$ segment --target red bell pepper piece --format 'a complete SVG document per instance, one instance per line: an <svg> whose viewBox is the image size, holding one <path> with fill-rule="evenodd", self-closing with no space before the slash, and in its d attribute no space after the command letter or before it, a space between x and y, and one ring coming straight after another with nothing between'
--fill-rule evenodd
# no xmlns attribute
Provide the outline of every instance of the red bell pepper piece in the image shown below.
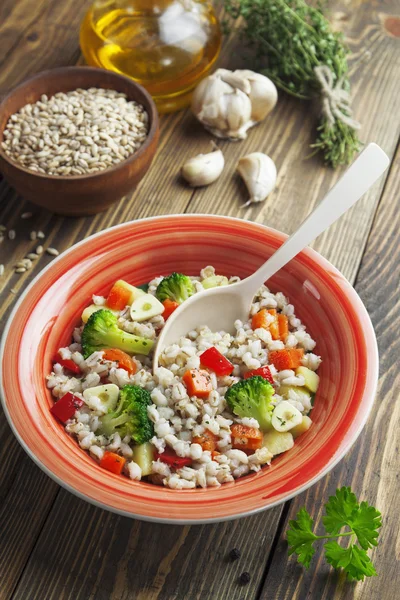
<svg viewBox="0 0 400 600"><path fill-rule="evenodd" d="M301 359L304 354L304 349L300 348L293 348L289 349L285 349L273 351L269 352L269 362L273 364L278 371L289 369L295 369L301 365Z"/></svg>
<svg viewBox="0 0 400 600"><path fill-rule="evenodd" d="M244 379L247 379L256 376L260 376L267 380L272 386L274 383L273 376L272 378L271 372L268 366L264 366L254 370L248 371L248 372L244 374Z"/></svg>
<svg viewBox="0 0 400 600"><path fill-rule="evenodd" d="M73 417L77 409L78 409L85 403L80 398L69 392L60 398L50 409L50 412L62 422L65 423L71 418Z"/></svg>
<svg viewBox="0 0 400 600"><path fill-rule="evenodd" d="M234 366L231 362L220 353L215 347L211 347L204 352L200 355L200 359L201 365L210 369L216 373L216 375L223 376L229 375L233 372Z"/></svg>
<svg viewBox="0 0 400 600"><path fill-rule="evenodd" d="M179 307L179 303L176 302L168 299L162 302L162 303L164 307L164 311L162 315L165 321L166 321L173 312Z"/></svg>
<svg viewBox="0 0 400 600"><path fill-rule="evenodd" d="M56 358L55 356L54 362L59 364L75 374L80 374L81 370L79 366L71 359L63 359L59 353L57 353Z"/></svg>
<svg viewBox="0 0 400 600"><path fill-rule="evenodd" d="M175 469L179 469L185 466L188 466L192 464L192 459L189 457L181 457L176 454L170 447L166 447L163 453L155 453L155 460L159 460L172 467Z"/></svg>

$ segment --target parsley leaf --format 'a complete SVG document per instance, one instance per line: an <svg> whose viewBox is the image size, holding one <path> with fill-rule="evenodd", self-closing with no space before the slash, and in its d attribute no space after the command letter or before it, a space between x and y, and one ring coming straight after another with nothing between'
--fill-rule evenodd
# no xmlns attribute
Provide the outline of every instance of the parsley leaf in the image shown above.
<svg viewBox="0 0 400 600"><path fill-rule="evenodd" d="M327 562L337 569L342 568L347 575L349 580L364 580L365 576L374 576L378 575L365 550L361 549L357 546L352 544L347 548L342 548L335 540L324 544L325 551L325 555Z"/></svg>
<svg viewBox="0 0 400 600"><path fill-rule="evenodd" d="M333 534L338 534L345 525L350 525L350 523L356 514L359 507L355 494L351 492L350 488L346 487L342 487L336 491L335 496L331 496L325 506L326 514L328 516L323 517L323 523L327 532Z"/></svg>
<svg viewBox="0 0 400 600"><path fill-rule="evenodd" d="M375 507L371 506L366 502L362 502L356 515L353 516L351 523L351 527L356 535L359 543L364 550L378 545L377 538L380 533L376 530L382 526L381 514Z"/></svg>
<svg viewBox="0 0 400 600"><path fill-rule="evenodd" d="M289 545L288 551L289 555L296 553L298 556L298 561L308 568L310 565L311 559L315 553L315 549L312 544L319 538L312 532L312 528L315 523L305 508L303 506L296 516L296 520L291 520L289 524L291 528L287 532L287 537Z"/></svg>
<svg viewBox="0 0 400 600"><path fill-rule="evenodd" d="M350 580L362 580L366 577L378 575L367 553L368 549L377 545L378 530L382 524L380 512L366 502L359 503L355 495L349 487L342 487L336 491L335 496L331 496L325 506L326 514L322 519L326 530L325 535L317 535L313 532L314 522L311 516L304 507L299 510L295 519L289 522L290 527L287 533L287 537L289 545L288 554L297 554L299 562L308 568L312 558L316 551L314 545L317 540L335 538L350 537L350 544L346 547L341 546L337 541L329 541L324 544L326 561L337 569L342 569ZM353 543L356 538L358 543ZM342 531L344 527L349 529Z"/></svg>

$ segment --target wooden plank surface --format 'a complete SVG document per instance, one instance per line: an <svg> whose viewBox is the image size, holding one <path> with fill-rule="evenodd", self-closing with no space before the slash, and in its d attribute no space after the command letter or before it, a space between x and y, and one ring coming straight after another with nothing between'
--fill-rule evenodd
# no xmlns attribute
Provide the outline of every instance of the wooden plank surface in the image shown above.
<svg viewBox="0 0 400 600"><path fill-rule="evenodd" d="M400 376L398 367L400 348L398 330L400 323L400 247L399 242L400 220L399 206L400 190L400 145L375 218L355 286L369 312L377 335L380 357L380 377L376 399L369 421L353 448L345 458L333 471L305 493L292 501L289 511L283 523L280 538L259 599L266 600L273 598L279 600L310 598L333 598L337 600L390 599L398 598L400 585L399 525L398 509L400 461L399 442L400 404L399 400ZM321 500L335 493L336 488L343 485L349 485L366 501L379 508L383 516L383 523L378 547L373 551L373 559L379 576L367 579L363 583L349 584L342 576L338 576L321 558L323 554L317 553L308 572L304 571L296 562L296 558L287 559L287 545L283 533L288 529L288 520L293 519L301 506L305 505L315 519L317 528L321 523L322 509Z"/></svg>
<svg viewBox="0 0 400 600"><path fill-rule="evenodd" d="M249 598L307 597L309 584L319 597L350 597L355 586L345 586L318 563L307 578L292 562L287 562L285 543L280 539L275 555L273 541L279 529L282 506L261 515L226 524L186 528L141 523L118 517L84 503L58 487L39 470L21 450L1 416L0 429L0 599L70 598L162 600L166 599L239 600ZM282 96L275 112L242 143L221 143L227 166L220 180L208 188L194 191L182 185L177 173L186 156L207 150L210 138L187 111L163 117L160 145L154 165L135 193L99 216L79 219L61 218L29 205L3 183L0 187L0 222L18 231L15 241L6 240L0 247L1 262L6 264L6 273L0 281L0 323L2 327L16 297L11 288L19 293L51 258L45 255L32 271L19 278L12 274L11 266L34 246L28 232L40 229L46 233L45 243L63 250L84 237L116 223L157 214L196 212L225 214L251 219L291 233L340 174L323 167L317 158L305 160L315 121L309 106ZM363 123L362 140L378 142L392 157L399 137L400 100L398 90L400 71L398 41L384 29L384 15L396 13L396 0L383 3L348 1L333 5L332 20L347 34L352 51L354 112ZM5 0L0 7L0 95L34 71L79 61L78 24L88 3L50 0ZM335 226L317 240L315 246L354 282L384 184L383 180ZM385 463L385 482L395 472L394 451L388 447L364 481L362 475L371 441L362 435L356 450L328 477L295 503L295 507L310 499L313 516L318 516L321 502L339 483L352 484L371 501L389 500L376 472ZM246 197L245 188L233 174L238 157L257 149L272 155L279 169L278 188L264 204L245 210L240 207ZM371 311L376 310L378 330L382 326L377 301L383 306L389 277L380 279L382 288L369 287L371 279L363 263L357 280L360 291L369 289ZM390 222L381 209L376 218L365 258L373 265L373 250L379 247L391 254L382 237ZM397 540L390 526L375 556L390 577L395 564L387 562ZM235 39L225 44L220 64L232 68L243 65L243 57L233 54ZM389 355L383 363L384 407L389 410L390 377L394 368ZM242 559L234 564L226 563L226 554L234 544L242 549ZM250 585L239 588L236 578L245 569L253 573ZM378 598L379 579L356 589L369 589L368 598ZM383 445L386 436L371 420L374 442ZM382 202L391 205L388 193L394 186L395 171L391 173ZM20 214L29 209L36 213L31 221L21 221ZM378 421L383 428L385 413L382 407ZM389 483L393 491L397 481L394 475ZM280 572L283 584L278 586Z"/></svg>

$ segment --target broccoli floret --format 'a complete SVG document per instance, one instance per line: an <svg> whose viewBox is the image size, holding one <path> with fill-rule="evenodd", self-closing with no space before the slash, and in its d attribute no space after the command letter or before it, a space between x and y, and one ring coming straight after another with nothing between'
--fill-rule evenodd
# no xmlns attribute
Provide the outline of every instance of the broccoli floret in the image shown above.
<svg viewBox="0 0 400 600"><path fill-rule="evenodd" d="M180 304L193 295L195 290L192 282L189 277L183 274L175 272L164 278L159 284L156 290L156 297L162 302L166 300L174 301Z"/></svg>
<svg viewBox="0 0 400 600"><path fill-rule="evenodd" d="M122 438L129 434L135 444L143 444L152 438L154 434L154 430L153 425L148 416L147 408L152 402L149 392L139 386L128 384L121 389L120 396L120 401L117 407L114 411L110 411L100 419L100 423L99 433L110 437L113 433L119 433Z"/></svg>
<svg viewBox="0 0 400 600"><path fill-rule="evenodd" d="M241 418L247 417L256 419L264 432L271 428L271 417L273 410L272 399L274 392L273 386L260 376L255 376L250 378L240 381L229 388L225 395L225 398L229 407L234 414Z"/></svg>
<svg viewBox="0 0 400 600"><path fill-rule="evenodd" d="M106 348L116 348L124 351L130 354L137 354L148 355L153 347L154 343L152 340L136 336L128 333L119 328L117 317L110 311L106 309L100 309L92 314L89 318L82 332L81 341L84 358L86 358L96 351L102 350Z"/></svg>

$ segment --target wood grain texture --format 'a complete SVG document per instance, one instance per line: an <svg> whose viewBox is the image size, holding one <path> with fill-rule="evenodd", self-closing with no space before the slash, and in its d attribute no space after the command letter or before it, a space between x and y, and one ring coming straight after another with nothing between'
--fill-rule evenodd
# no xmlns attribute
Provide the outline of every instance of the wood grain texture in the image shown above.
<svg viewBox="0 0 400 600"><path fill-rule="evenodd" d="M374 407L367 425L354 447L341 463L327 476L304 494L292 501L260 598L264 600L298 600L308 597L341 600L386 599L397 598L400 584L400 537L397 504L398 506L400 462L400 437L399 433L400 413L399 392L400 382L398 357L400 350L398 331L400 324L400 250L399 237L400 223L399 208L400 186L400 145L372 228L357 278L356 287L370 314L377 336L380 355L381 374ZM336 574L322 558L323 552L317 553L308 572L298 565L294 556L287 560L287 545L283 533L288 529L288 520L294 518L300 507L305 505L315 520L317 528L321 527L322 505L341 485L350 485L357 495L379 509L383 516L379 545L371 553L379 577L366 579L363 583L348 583L342 575Z"/></svg>
<svg viewBox="0 0 400 600"><path fill-rule="evenodd" d="M59 488L32 463L17 444L2 414L0 418L0 600L18 599L139 600L231 600L290 597L337 598L361 598L361 590L368 590L367 598L392 598L380 590L381 578L357 587L345 585L316 559L313 575L307 575L291 561L287 563L285 543L281 540L274 555L273 541L282 512L281 506L260 516L215 526L177 527L147 524L129 520L92 507ZM0 282L0 330L17 296L52 257L45 255L21 278L13 274L12 265L38 244L29 240L30 230L43 230L46 234L45 244L63 250L87 236L119 222L160 214L195 212L227 214L261 222L291 233L341 173L323 168L318 158L306 160L315 122L310 106L282 96L276 110L240 144L221 142L227 165L220 180L208 188L193 191L180 181L178 169L187 157L208 150L210 138L188 111L162 117L159 149L154 164L135 192L99 216L75 219L57 217L24 201L4 183L0 184L0 222L17 231L16 240L5 240L0 246L0 261L7 268ZM389 514L390 496L398 487L395 446L385 449L363 477L371 447L383 449L395 366L393 361L396 330L389 327L395 308L381 309L389 292L389 271L382 268L379 290L374 283L375 251L388 256L396 248L395 225L393 221L391 243L383 237L396 215L394 206L378 213L369 240L368 251L358 277L358 287L372 313L384 350L379 421L370 422L367 436L362 435L355 451L328 477L299 499L298 506L306 502L318 519L323 501L339 484L352 482L358 492ZM398 41L383 30L383 15L396 13L396 0L381 2L350 0L332 4L334 25L345 31L353 53L351 58L355 116L363 121L362 140L378 142L392 157L399 137L399 120L393 117L400 108L398 89L400 71ZM0 95L37 70L79 62L78 25L89 2L45 0L4 0L0 7ZM354 282L384 183L383 179L366 197L325 234L313 245ZM247 196L243 185L233 173L239 157L257 149L272 155L279 169L278 187L265 203L245 210L240 207ZM390 552L400 552L393 521L384 530L385 551L375 551L378 569L388 578L394 578ZM232 38L225 43L220 65L232 68L247 65L242 52L233 54L238 41ZM235 545L242 549L242 559L234 564L225 562L226 553ZM236 578L245 569L253 574L250 585L238 588ZM391 172L382 202L389 204L388 190L394 190L396 171ZM24 210L35 213L29 222L19 219Z"/></svg>
<svg viewBox="0 0 400 600"><path fill-rule="evenodd" d="M38 544L13 596L15 600L54 598L85 600L106 600L110 598L117 600L199 600L205 598L240 600L244 598L254 598L277 523L272 510L262 516L262 525L258 516L217 525L189 526L152 525L113 515L102 510L93 508L65 491L61 491L40 536ZM245 570L251 572L254 583L245 587L238 584L238 576ZM229 551L236 546L242 550L242 557L234 562L229 560Z"/></svg>

